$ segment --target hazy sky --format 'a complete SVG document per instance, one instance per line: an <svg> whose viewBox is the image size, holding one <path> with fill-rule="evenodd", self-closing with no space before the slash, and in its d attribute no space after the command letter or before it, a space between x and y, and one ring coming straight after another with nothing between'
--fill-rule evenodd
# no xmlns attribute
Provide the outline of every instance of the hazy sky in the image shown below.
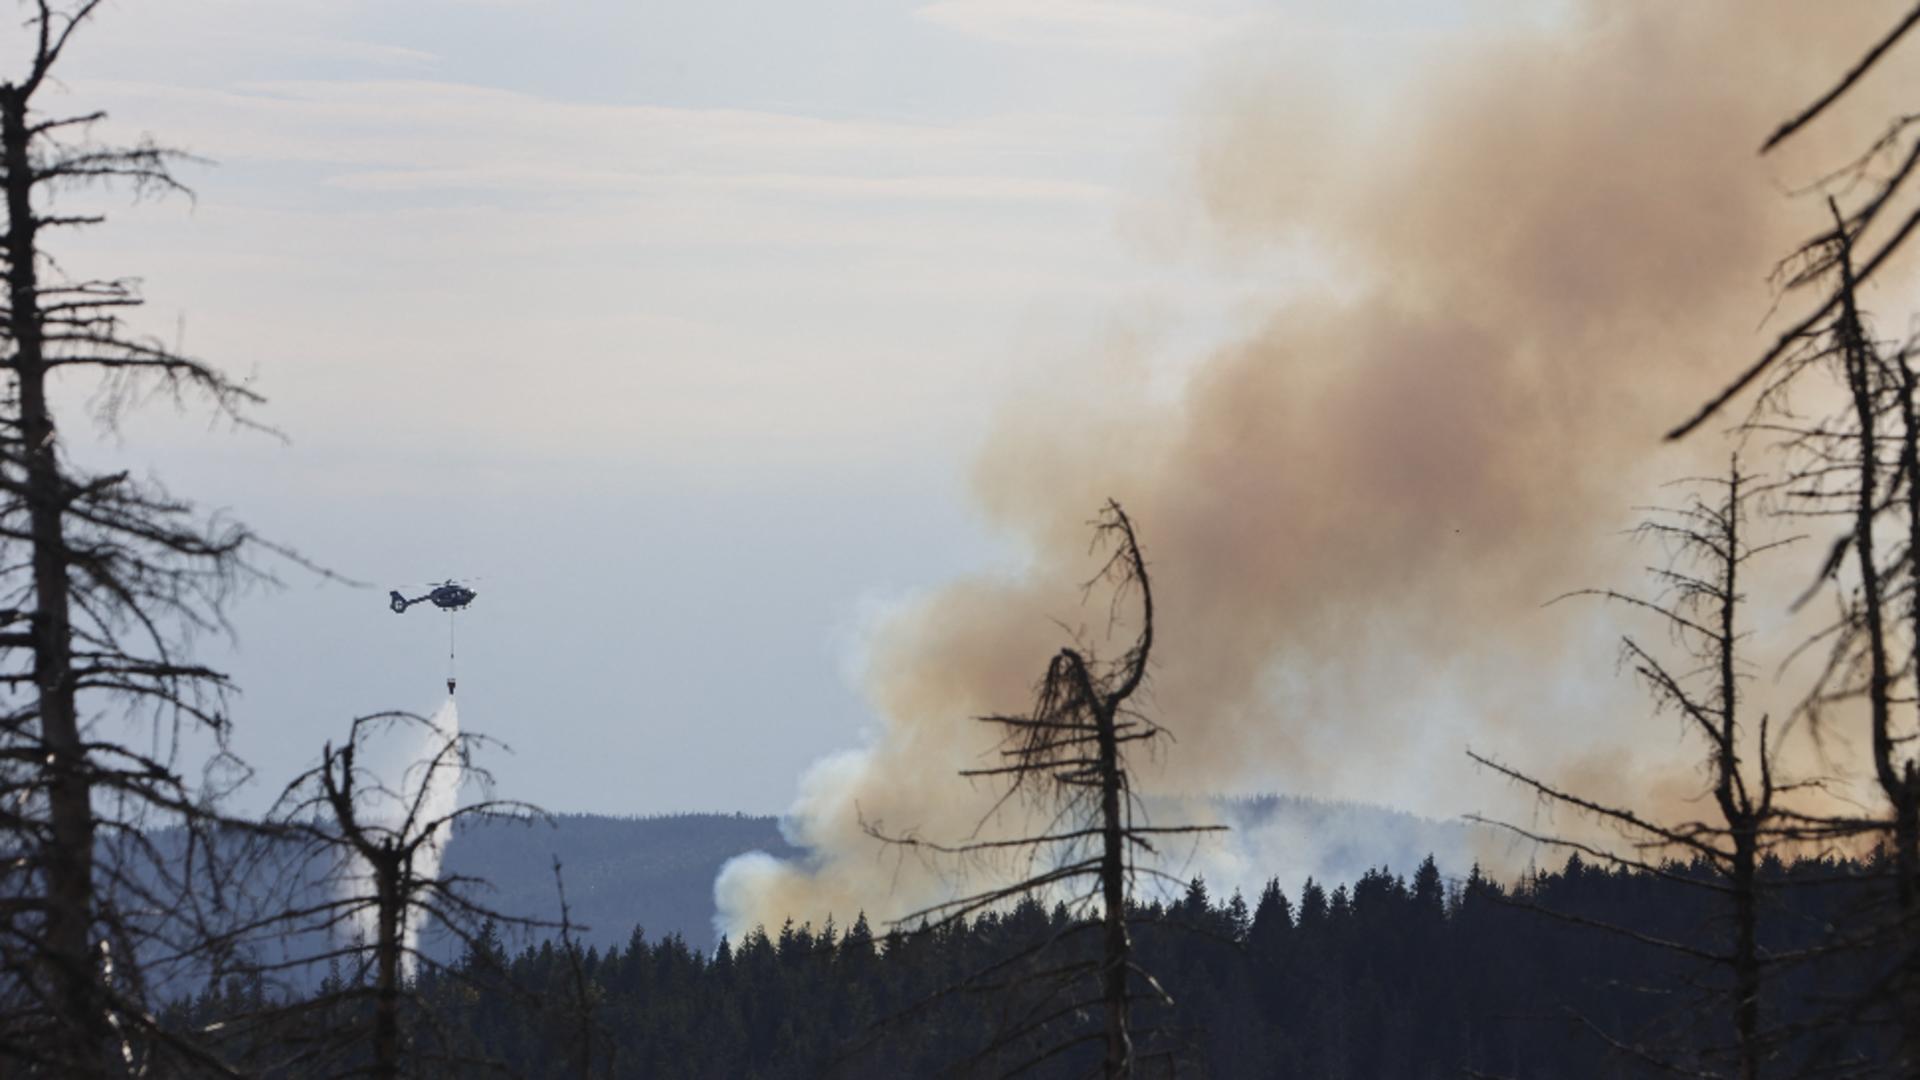
<svg viewBox="0 0 1920 1080"><path fill-rule="evenodd" d="M349 590L288 570L285 587L236 606L239 750L275 788L358 713L392 707L432 711L445 673L446 618L429 610L390 615L384 590L453 575L479 577L480 599L460 621L463 720L514 747L495 763L509 793L564 811L780 810L815 756L859 742L868 713L856 685L863 628L900 599L966 570L1019 558L973 524L967 468L998 408L1119 337L1177 384L1181 367L1283 291L1318 277L1311 253L1195 239L1186 155L1215 79L1239 66L1311 60L1389 97L1401 76L1483 14L1476 5L1062 0L710 0L698 3L480 0L117 0L73 46L60 88L76 111L107 107L121 133L150 132L213 163L182 167L198 202L107 199L112 225L61 250L74 267L146 279L145 326L255 381L288 445L155 408L114 439L75 440L87 460L129 460L376 590Z"/></svg>

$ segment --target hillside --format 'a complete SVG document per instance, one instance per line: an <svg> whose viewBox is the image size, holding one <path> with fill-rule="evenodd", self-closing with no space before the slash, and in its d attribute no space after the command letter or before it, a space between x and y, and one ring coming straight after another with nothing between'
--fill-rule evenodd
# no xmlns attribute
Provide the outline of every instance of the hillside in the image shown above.
<svg viewBox="0 0 1920 1080"><path fill-rule="evenodd" d="M499 911L557 920L559 908L552 867L555 857L561 861L572 921L586 927L580 939L597 944L625 943L637 925L653 940L677 933L694 946L704 948L713 941L713 881L722 863L737 854L757 850L784 857L800 854L782 838L775 817L714 814L684 814L644 817L571 814L554 816L551 824L488 823L461 829L449 844L444 863L448 872L482 878L493 885L484 898Z"/></svg>
<svg viewBox="0 0 1920 1080"><path fill-rule="evenodd" d="M596 944L624 944L637 925L653 940L677 933L698 949L714 942L713 880L725 860L748 851L762 851L786 859L803 853L785 841L774 817L710 814L629 817L571 814L555 816L551 825L499 823L471 826L456 834L445 857L447 870L492 882L487 898L497 910L555 920L559 912L551 865L556 857L562 862L572 920L589 928L580 938ZM1271 876L1293 890L1309 875L1328 883L1357 880L1367 869L1386 866L1405 873L1431 853L1446 874L1463 877L1471 864L1476 832L1462 823L1437 821L1378 806L1267 794L1250 798L1212 800L1221 819L1234 830L1218 849L1194 855L1169 868L1181 877L1204 876L1222 897L1239 888L1251 899Z"/></svg>

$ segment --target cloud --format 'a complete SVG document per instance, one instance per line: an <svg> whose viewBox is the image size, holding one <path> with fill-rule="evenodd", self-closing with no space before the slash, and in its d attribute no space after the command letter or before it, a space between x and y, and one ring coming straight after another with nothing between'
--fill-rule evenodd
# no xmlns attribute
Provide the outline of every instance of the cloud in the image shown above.
<svg viewBox="0 0 1920 1080"><path fill-rule="evenodd" d="M1035 114L936 123L811 116L767 110L583 103L434 80L252 82L221 89L93 79L74 89L131 122L167 115L164 136L220 163L194 216L167 211L146 231L131 216L74 244L97 249L100 265L143 267L170 252L155 282L225 311L242 294L252 315L196 324L196 343L216 355L265 356L265 383L293 430L323 439L335 413L365 417L373 438L399 443L480 440L678 461L858 457L877 445L950 446L957 427L980 414L999 356L1010 314L1045 304L1085 304L1134 286L1141 271L1098 245L1124 196L1100 167L1145 137L1127 122ZM567 424L526 425L527 367L556 348L568 355L534 390ZM426 417L404 403L426 393L448 404ZM391 390L372 399L348 389L370 378ZM308 343L326 339L328 360L308 359Z"/></svg>
<svg viewBox="0 0 1920 1080"><path fill-rule="evenodd" d="M279 33L266 31L226 30L212 32L205 37L208 42L224 50L239 50L289 59L316 60L341 64L414 71L431 70L441 63L442 57L433 51L395 44L302 34Z"/></svg>
<svg viewBox="0 0 1920 1080"><path fill-rule="evenodd" d="M866 203L888 201L1019 203L1053 204L1072 203L1112 204L1121 197L1112 187L1077 180L969 175L878 176L780 173L711 174L657 173L504 165L447 169L374 170L337 173L327 178L328 185L348 190L399 192L454 191L535 192L716 193L768 194Z"/></svg>
<svg viewBox="0 0 1920 1080"><path fill-rule="evenodd" d="M1173 6L1103 0L936 0L915 10L918 17L949 30L1004 45L1029 48L1107 51L1127 53L1178 53L1201 49L1220 41L1234 25L1230 19Z"/></svg>
<svg viewBox="0 0 1920 1080"><path fill-rule="evenodd" d="M1031 114L942 123L825 117L763 110L579 103L472 85L415 80L254 82L221 89L88 79L76 88L88 100L104 102L117 119L150 116L159 102L171 111L168 139L218 161L340 167L330 182L360 190L427 190L435 187L501 190L627 189L641 179L695 186L893 198L1052 200L1104 196L1101 186L1062 168L1080 154L1096 160L1143 146L1147 128L1064 115Z"/></svg>

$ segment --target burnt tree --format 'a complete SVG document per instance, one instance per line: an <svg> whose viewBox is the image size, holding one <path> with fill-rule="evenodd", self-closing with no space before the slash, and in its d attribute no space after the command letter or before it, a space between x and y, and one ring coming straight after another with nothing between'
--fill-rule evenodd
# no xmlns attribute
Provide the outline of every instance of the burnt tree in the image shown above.
<svg viewBox="0 0 1920 1080"><path fill-rule="evenodd" d="M1875 338L1857 299L1856 228L1833 200L1828 202L1835 226L1823 236L1817 262L1835 277L1836 312L1785 352L1758 400L1767 416L1748 427L1781 434L1790 471L1783 487L1789 514L1843 522L1809 593L1831 587L1837 613L1808 643L1825 648L1825 662L1799 709L1818 733L1864 720L1868 782L1884 802L1884 811L1800 816L1795 825L1809 835L1890 846L1892 858L1880 866L1892 883L1890 901L1875 910L1856 912L1848 935L1862 952L1903 958L1880 989L1834 1021L1892 1026L1903 1040L1896 1074L1920 1061L1920 856L1920 762L1914 748L1920 725L1912 691L1920 674L1920 568L1913 555L1920 515L1914 482L1920 479L1920 422L1916 422L1916 381L1909 348L1889 349ZM1809 373L1824 375L1844 389L1844 405L1831 416L1810 420L1796 417L1786 399Z"/></svg>
<svg viewBox="0 0 1920 1080"><path fill-rule="evenodd" d="M1880 275L1920 226L1914 186L1920 171L1920 113L1894 117L1860 154L1811 188L1824 196L1833 225L1808 238L1781 263L1775 275L1782 301L1800 301L1804 313L1667 437L1680 438L1700 427L1749 387L1762 386L1755 414L1765 413L1804 381L1836 387L1847 403L1842 413L1821 423L1748 421L1745 427L1785 428L1805 514L1830 515L1849 522L1820 569L1819 581L1834 583L1840 613L1816 640L1827 646L1827 664L1804 708L1817 721L1843 702L1862 706L1869 745L1866 764L1885 808L1801 823L1809 830L1882 840L1891 844L1892 911L1868 914L1853 935L1863 950L1901 958L1881 992L1857 1004L1860 1015L1877 1014L1899 1033L1901 1050L1890 1071L1907 1076L1920 1066L1920 754L1920 716L1911 708L1920 676L1920 494L1920 427L1916 427L1912 344L1889 350L1873 339L1859 304L1860 289ZM1919 4L1871 43L1831 87L1767 135L1759 152L1770 153L1828 115L1920 25ZM1842 578L1849 558L1854 572Z"/></svg>
<svg viewBox="0 0 1920 1080"><path fill-rule="evenodd" d="M992 813L1023 799L1045 825L1039 832L1008 838L943 845L913 836L889 836L873 823L868 832L888 842L950 856L974 857L1016 854L1027 871L1018 880L918 911L899 921L933 930L958 926L977 913L1028 897L1056 900L1082 916L1042 943L963 980L955 992L1034 991L969 1064L1014 1073L1091 1043L1100 1044L1099 1073L1108 1078L1133 1076L1147 1056L1172 1061L1169 1049L1140 1047L1133 1012L1142 990L1170 1003L1170 995L1136 961L1129 927L1136 880L1143 875L1175 880L1146 862L1159 853L1156 840L1215 831L1219 826L1151 825L1133 785L1132 759L1170 737L1164 729L1133 702L1147 681L1156 632L1154 600L1148 568L1132 521L1117 502L1109 501L1094 524L1096 549L1106 547L1107 560L1086 588L1109 588L1115 616L1128 597L1138 598L1137 631L1119 656L1105 661L1086 643L1063 647L1050 659L1029 711L978 718L1001 732L997 764L961 772L966 777L1005 785ZM1099 936L1096 949L1075 951L1064 940L1093 932ZM1073 1018L1097 1009L1101 1020L1093 1030L1078 1029Z"/></svg>
<svg viewBox="0 0 1920 1080"><path fill-rule="evenodd" d="M1681 439L1704 425L1744 391L1759 384L1832 320L1844 318L1848 292L1874 278L1920 226L1920 207L1894 213L1920 170L1920 113L1897 116L1857 158L1843 165L1816 187L1846 192L1851 202L1841 214L1840 231L1850 239L1846 259L1855 263L1841 280L1840 251L1824 231L1803 243L1782 265L1779 283L1784 297L1807 298L1809 310L1684 421L1667 433L1667 439ZM1919 4L1867 50L1831 88L1768 135L1759 151L1763 155L1781 146L1824 115L1885 58L1920 22ZM1853 249L1872 234L1862 259ZM1892 166L1876 173L1876 164L1889 161Z"/></svg>
<svg viewBox="0 0 1920 1080"><path fill-rule="evenodd" d="M253 1066L272 1071L298 1067L300 1076L365 1075L387 1080L416 1072L427 1063L451 1069L482 1066L437 1030L432 1012L418 1007L416 973L422 969L447 971L418 942L422 930L449 934L471 947L499 925L559 929L566 941L570 926L496 911L478 897L485 882L442 871L438 857L459 825L486 820L534 821L544 815L530 804L488 797L460 806L461 787L491 788L491 777L473 758L489 741L473 734L444 730L417 714L390 712L355 718L344 743L325 745L319 764L290 783L269 818L278 841L264 848L265 862L252 868L252 877L263 878L266 865L285 867L290 896L266 907L267 916L248 933L255 940L292 935L325 946L254 969L258 971L345 965L349 979L323 992L251 1015L227 1027L228 1038L255 1051ZM384 777L365 762L373 739L380 736L423 739L424 751L405 763L399 778ZM302 904L293 898L317 870L327 896Z"/></svg>
<svg viewBox="0 0 1920 1080"><path fill-rule="evenodd" d="M46 243L61 230L99 225L103 215L53 209L63 193L118 184L140 194L184 191L169 170L179 155L150 143L112 146L90 138L101 113L49 114L40 107L55 66L100 0L61 7L40 0L28 6L29 51L18 74L0 83L0 185L5 202L0 248L6 291L0 313L0 363L8 375L0 410L0 801L1 844L0 1066L64 1076L93 1077L181 1058L203 1073L221 1070L178 1033L165 1030L154 1020L141 967L156 956L183 963L193 955L192 934L166 912L205 913L181 876L206 870L211 850L190 841L186 854L157 858L148 830L169 824L196 834L223 782L189 783L178 760L182 729L207 732L225 762L226 677L190 657L195 634L225 630L222 605L237 584L257 573L248 553L267 548L243 526L198 517L190 504L123 472L90 472L69 458L58 390L91 387L111 417L146 394L198 399L242 425L257 394L209 365L128 328L122 317L142 303L133 280L71 278L51 259Z"/></svg>
<svg viewBox="0 0 1920 1080"><path fill-rule="evenodd" d="M1744 577L1751 562L1798 537L1752 542L1750 503L1762 489L1735 459L1724 477L1691 481L1697 492L1676 508L1656 511L1636 529L1637 536L1665 547L1669 561L1651 571L1659 587L1650 597L1610 590L1585 590L1568 596L1597 597L1649 616L1673 643L1677 658L1665 658L1630 635L1621 638L1622 660L1646 686L1658 709L1673 712L1704 753L1702 764L1718 819L1672 822L1549 784L1526 772L1470 751L1470 758L1553 804L1575 810L1617 830L1629 846L1623 851L1475 816L1483 823L1717 894L1732 930L1720 949L1654 938L1627 925L1595 925L1599 929L1679 954L1725 973L1724 986L1706 990L1726 1003L1723 1014L1734 1037L1725 1061L1673 1061L1671 1046L1712 1046L1714 1041L1683 1032L1618 1033L1581 1018L1604 1040L1630 1057L1698 1076L1729 1075L1756 1080L1782 1055L1783 1036L1766 1022L1763 994L1768 970L1793 958L1770 955L1760 945L1766 883L1759 872L1763 860L1783 842L1825 829L1794 818L1780 797L1814 785L1812 781L1782 781L1775 776L1769 717L1749 722L1740 710L1746 665L1741 656ZM1667 860L1675 855L1715 871L1711 877L1677 871ZM1696 1005L1686 1001L1674 1020L1688 1023Z"/></svg>

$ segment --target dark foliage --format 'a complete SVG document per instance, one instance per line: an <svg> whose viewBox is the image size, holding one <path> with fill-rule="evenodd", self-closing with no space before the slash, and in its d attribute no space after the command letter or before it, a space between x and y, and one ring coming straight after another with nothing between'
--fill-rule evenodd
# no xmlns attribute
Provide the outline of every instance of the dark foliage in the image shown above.
<svg viewBox="0 0 1920 1080"><path fill-rule="evenodd" d="M1630 928L1647 936L1712 946L1728 931L1707 894L1651 872L1594 869L1575 856L1560 872L1535 874L1507 889L1478 874L1446 883L1429 860L1408 881L1382 868L1331 892L1309 882L1295 898L1273 883L1255 900L1213 897L1198 880L1179 898L1132 909L1137 949L1177 994L1172 1006L1141 1000L1142 1020L1180 1035L1186 1072L1213 1077L1450 1077L1462 1075L1592 1077L1659 1075L1587 1026L1597 1017L1629 1045L1723 1044L1733 1039L1723 1011L1703 1009L1721 968L1541 912L1545 909ZM610 1074L659 1078L992 1075L1024 1055L1009 1047L999 1059L978 1059L977 1050L1027 1004L1018 996L937 995L941 989L1045 939L1096 950L1097 934L1062 935L1072 916L1029 900L926 935L875 935L863 916L850 927L785 926L702 952L674 934L656 942L637 929L624 947L576 952L550 941L510 955L494 934L484 934L450 974L423 973L416 991L469 1053L533 1078L577 1075L575 1015L529 1004L573 1001L576 970L583 975L599 1027L611 1035ZM1821 1002L1856 991L1879 974L1858 952L1817 952L1850 910L1887 885L1883 863L1813 861L1764 867L1771 887L1767 947L1774 954L1812 953L1782 974L1775 1025L1817 1018ZM1793 1076L1833 1062L1885 1060L1877 1031L1824 1028L1783 1045L1770 1072ZM206 1024L230 1010L255 1008L258 989L234 982L177 1011L177 1022ZM1077 1076L1098 1068L1101 1047L1090 1045L1037 1066L1028 1076ZM911 1025L878 1023L933 996ZM1669 865L1669 876L1712 875L1706 866Z"/></svg>

